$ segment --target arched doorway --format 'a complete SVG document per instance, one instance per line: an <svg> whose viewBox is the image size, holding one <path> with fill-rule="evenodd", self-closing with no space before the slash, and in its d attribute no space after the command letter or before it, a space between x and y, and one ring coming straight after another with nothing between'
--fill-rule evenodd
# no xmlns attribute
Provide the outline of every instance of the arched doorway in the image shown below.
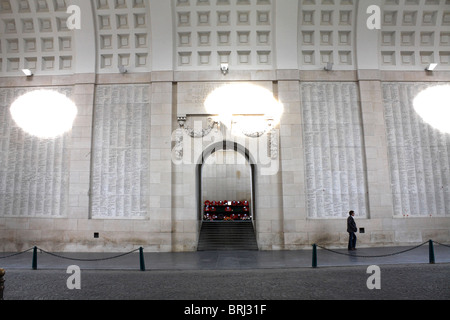
<svg viewBox="0 0 450 320"><path fill-rule="evenodd" d="M224 200L247 200L249 203L249 212L254 220L256 216L254 198L255 200L255 163L248 150L244 147L236 142L222 141L210 146L203 151L202 156L197 165L197 198L198 216L199 220L203 219L204 202L207 200L215 201ZM219 186L218 181L212 182L215 173L223 176L224 172L233 172L233 177L229 177L229 185L222 188L225 194L220 195L220 190L208 191L204 190L205 186L203 179L206 177L211 186ZM229 190L237 183L245 181L247 188L241 187L236 191ZM216 168L204 174L204 167L216 166ZM230 196L235 195L236 199L232 199L226 195ZM214 197L209 199L208 194Z"/></svg>
<svg viewBox="0 0 450 320"><path fill-rule="evenodd" d="M235 142L223 141L212 145L205 149L197 165L197 194L198 218L201 224L199 239L199 250L241 249L257 249L253 223L256 216L255 207L255 164L246 148Z"/></svg>

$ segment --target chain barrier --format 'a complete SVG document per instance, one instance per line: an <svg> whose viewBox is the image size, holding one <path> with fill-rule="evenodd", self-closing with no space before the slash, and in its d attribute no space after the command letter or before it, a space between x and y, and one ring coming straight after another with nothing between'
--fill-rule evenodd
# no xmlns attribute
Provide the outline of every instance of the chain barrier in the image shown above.
<svg viewBox="0 0 450 320"><path fill-rule="evenodd" d="M130 254L139 250L140 254L139 253L140 270L145 272L145 264L143 252L143 248L141 247L137 249L124 253L119 254L114 256L103 258L95 258L90 259L82 258L72 258L64 256L49 252L35 246L34 247L24 251L11 254L6 256L0 257L0 259L3 259L19 255L33 250L32 267L33 271L37 269L37 250L40 250L41 253L45 253L58 258L76 261L100 261L109 260L121 257ZM4 282L6 281L4 280L5 270L4 269L0 269L0 300L3 300Z"/></svg>
<svg viewBox="0 0 450 320"><path fill-rule="evenodd" d="M27 252L33 250L32 265L32 269L35 270L37 269L37 252L39 249L41 253L45 253L52 256L63 259L75 261L102 261L109 260L121 257L135 252L139 250L139 254L140 270L145 272L145 263L144 259L143 248L141 247L128 252L122 253L114 256L102 258L73 258L53 253L42 249L35 246L35 247L29 249L21 252L16 253L1 257L0 258L1 259L7 258L19 255Z"/></svg>
<svg viewBox="0 0 450 320"><path fill-rule="evenodd" d="M433 240L430 240L413 247L403 250L396 252L386 254L378 255L356 255L351 253L347 253L336 251L313 243L312 258L312 267L317 269L317 247L333 253L354 257L365 258L376 258L392 256L404 253L418 248L428 243L429 247L428 252L430 265L435 263L435 258ZM450 245L443 244L438 242L434 242L440 245L446 247L450 247Z"/></svg>
<svg viewBox="0 0 450 320"><path fill-rule="evenodd" d="M139 250L140 252L140 269L145 272L145 263L143 253L143 248L141 247L128 252L119 254L114 256L103 258L93 258L89 259L83 258L72 258L56 254L42 249L37 247L34 247L23 251L0 257L0 259L4 259L20 255L33 250L33 269L37 268L37 261L36 253L39 249L41 253L45 253L52 256L63 259L75 261L102 261L109 260L121 257L135 252ZM358 255L351 253L340 252L327 248L323 246L314 244L313 247L313 267L317 267L317 256L316 247L320 248L327 251L338 254L343 255L354 257L365 258L376 258L392 256L404 253L418 248L428 243L429 243L430 247L430 263L432 260L434 264L433 241L429 240L418 245L407 249L396 252L386 254L378 255ZM450 247L450 245L439 243L441 242L434 241L434 243L438 244L445 247Z"/></svg>
<svg viewBox="0 0 450 320"><path fill-rule="evenodd" d="M96 261L109 260L127 255L135 252L139 250L139 248L131 251L129 252L123 253L115 256L103 258L92 259L72 258L63 256L53 253L47 251L38 247L35 248L39 250L40 250L41 253L45 253L50 255L53 256L64 259L76 261ZM22 254L30 251L34 249L34 247L27 249L27 250L15 253L5 256L0 257L0 259L3 259L8 258Z"/></svg>
<svg viewBox="0 0 450 320"><path fill-rule="evenodd" d="M449 247L450 249L450 245L440 243L436 241L433 242L435 243L445 247Z"/></svg>
<svg viewBox="0 0 450 320"><path fill-rule="evenodd" d="M30 251L34 249L32 248L29 249L21 252L10 254L12 255L4 256L0 257L0 259L3 259L19 255Z"/></svg>
<svg viewBox="0 0 450 320"><path fill-rule="evenodd" d="M90 261L90 262L94 261L98 261L109 260L124 256L135 252L141 249L138 248L129 252L123 253L115 256L103 258L90 259L80 258L72 258L63 256L53 253L49 252L37 247L37 249L44 253L49 254L49 255L63 259L75 261Z"/></svg>
<svg viewBox="0 0 450 320"><path fill-rule="evenodd" d="M350 256L354 257L367 258L377 258L391 256L407 252L413 250L422 246L428 243L428 241L408 249L397 252L387 254L379 255L357 255L348 253L340 252L318 245L316 246L318 247L325 250L338 254Z"/></svg>

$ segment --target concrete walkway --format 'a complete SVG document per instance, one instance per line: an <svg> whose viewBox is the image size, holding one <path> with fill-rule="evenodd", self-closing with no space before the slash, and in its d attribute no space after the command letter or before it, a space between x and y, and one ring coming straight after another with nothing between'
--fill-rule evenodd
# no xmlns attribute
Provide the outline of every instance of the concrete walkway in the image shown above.
<svg viewBox="0 0 450 320"><path fill-rule="evenodd" d="M219 270L254 269L287 268L297 268L312 267L312 250L299 250L297 251L208 251L173 253L155 253L143 252L145 270ZM402 264L429 263L429 243L417 246L399 247L359 248L355 251L349 251L345 249L336 249L330 250L319 247L317 251L317 267L346 266L361 266L391 264ZM131 253L53 253L43 252L44 248L37 248L37 269L66 269L71 265L78 265L81 269L100 270L139 270L141 261L138 249ZM15 255L15 253L0 253L0 268L9 269L32 269L33 250ZM435 263L450 263L450 246L433 243Z"/></svg>

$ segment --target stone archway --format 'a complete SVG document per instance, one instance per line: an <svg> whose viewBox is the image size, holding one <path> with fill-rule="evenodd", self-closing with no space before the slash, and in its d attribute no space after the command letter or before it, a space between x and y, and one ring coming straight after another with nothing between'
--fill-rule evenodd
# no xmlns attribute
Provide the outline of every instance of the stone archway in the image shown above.
<svg viewBox="0 0 450 320"><path fill-rule="evenodd" d="M236 165L234 173L238 176L240 169L248 170L243 176L235 178L234 182L238 183L241 180L248 178L248 189L242 188L239 190L235 190L236 199L228 199L231 200L243 200L248 196L248 200L250 204L250 212L253 221L256 216L255 196L256 192L255 187L255 181L256 165L248 150L237 142L223 141L211 145L204 150L201 157L198 162L196 170L197 199L198 219L202 221L203 213L204 195L209 193L204 192L205 180L204 167L214 165L209 161L212 156L220 159L220 165L230 168ZM224 152L228 151L230 151L236 154L234 158L237 162L235 164L227 162L223 163ZM234 193L226 187L222 189L229 193L227 193L219 200L227 200L226 195L231 195ZM231 179L231 187L233 187L233 177ZM212 174L207 177L213 179ZM219 172L219 174L223 174L223 172ZM241 160L245 160L245 163ZM209 194L215 194L210 192Z"/></svg>

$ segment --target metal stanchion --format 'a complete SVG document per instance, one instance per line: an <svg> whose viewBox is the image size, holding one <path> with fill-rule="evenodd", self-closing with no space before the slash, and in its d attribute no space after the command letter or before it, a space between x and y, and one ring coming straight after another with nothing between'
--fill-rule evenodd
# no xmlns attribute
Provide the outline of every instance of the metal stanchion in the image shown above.
<svg viewBox="0 0 450 320"><path fill-rule="evenodd" d="M430 238L429 243L429 262L430 264L434 264L435 262L434 249L433 242Z"/></svg>
<svg viewBox="0 0 450 320"><path fill-rule="evenodd" d="M32 269L35 270L37 269L37 248L38 247L34 246L33 251L32 265Z"/></svg>
<svg viewBox="0 0 450 320"><path fill-rule="evenodd" d="M140 269L141 271L145 271L145 264L143 252L143 248L141 247L139 248L140 262Z"/></svg>
<svg viewBox="0 0 450 320"><path fill-rule="evenodd" d="M317 245L315 244L313 244L312 261L312 267L315 268L317 267Z"/></svg>
<svg viewBox="0 0 450 320"><path fill-rule="evenodd" d="M4 279L5 271L4 269L0 269L0 300L3 300L4 284L5 280Z"/></svg>

